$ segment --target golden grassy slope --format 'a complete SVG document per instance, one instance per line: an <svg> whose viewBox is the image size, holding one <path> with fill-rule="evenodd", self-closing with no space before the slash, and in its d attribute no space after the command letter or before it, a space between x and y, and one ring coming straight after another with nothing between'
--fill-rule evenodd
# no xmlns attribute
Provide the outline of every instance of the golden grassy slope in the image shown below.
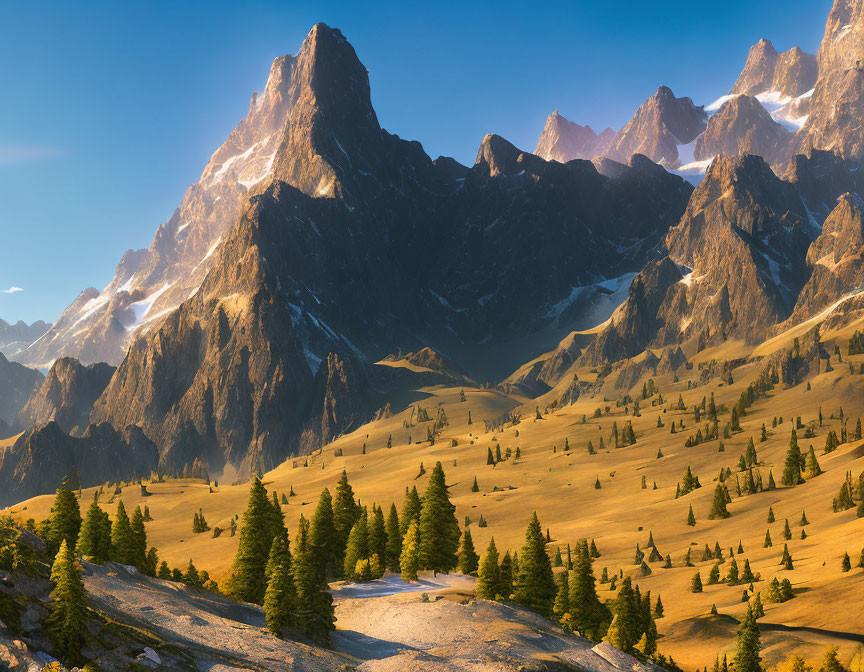
<svg viewBox="0 0 864 672"><path fill-rule="evenodd" d="M443 462L460 522L469 515L476 547L482 552L493 534L499 549L521 547L523 530L533 509L551 531L554 547L585 537L595 537L602 556L594 566L598 577L603 566L635 576L641 588L662 596L667 615L657 623L662 636L659 647L687 668L712 664L716 653L733 648L736 622L745 609L741 587L707 586L701 595L688 592L695 569L681 566L688 546L705 583L712 563L699 561L704 545L719 542L727 556L740 540L754 570L763 576L756 590L764 589L772 576L789 577L799 596L781 606L766 603L762 623L766 662L773 664L795 651L815 659L829 641L838 644L847 661L864 638L864 626L858 609L864 596L864 569L841 573L840 558L847 550L855 564L864 544L864 519L856 519L854 510L835 515L830 507L848 469L856 477L864 468L864 445L846 444L830 455L821 455L828 429L839 430L839 421L828 417L842 405L847 417L864 416L864 376L850 376L845 365L812 379L812 388L777 389L753 405L741 422L744 431L725 441L726 451L718 452L718 440L685 449L684 441L696 428L691 410L664 412L664 428L655 427L660 408L643 408L642 417L633 419L612 402L589 398L535 420L533 400L525 403L522 422L501 432L484 433L482 420L500 416L517 402L496 391L466 388L467 402L459 402L459 388L424 388L430 416L442 405L450 423L435 445L407 441L425 439L426 427L402 428L411 408L342 436L308 459L292 459L265 475L266 486L280 495L292 486L297 493L283 509L292 534L300 512L310 518L322 487L333 487L344 468L363 503L401 504L406 484L424 488L426 477L415 479L422 461L428 471L437 459ZM248 485L209 487L197 481L170 481L147 486L152 495L143 499L136 484L123 490L126 508L147 503L155 520L148 524L149 541L172 566L184 566L190 558L218 579L229 569L237 538L191 533L192 515L201 507L209 524L226 528L230 517L244 511ZM732 501L729 520L707 521L717 472L728 466L734 471L750 435L754 435L766 485L771 467L779 485L794 416L814 420L821 405L826 421L813 440L824 474L796 488L781 488ZM735 383L730 387L717 380L688 391L687 376L696 381L699 372L679 370L680 383L665 375L654 379L670 409L681 393L689 409L714 391L717 404L731 408L746 385L759 374L760 364L751 363L734 371ZM630 418L639 439L635 445L589 456L586 449L589 438L597 446L601 432L607 444L613 419L621 426ZM672 554L673 569L653 563L651 576L641 577L633 561L637 542L644 548L651 530L661 554ZM11 508L17 518L46 517L52 498L45 496ZM690 464L704 487L676 501L674 487ZM520 447L522 458L487 466L487 449L496 439L503 449ZM794 537L789 543L796 569L780 572L783 521L788 517ZM773 506L778 521L770 527L774 548L762 549L769 504ZM686 432L669 435L670 419L685 419ZM591 420L595 407L610 405L612 414ZM802 509L808 516L807 540L800 540ZM757 442L762 422L770 429L767 443ZM698 521L695 527L685 525L691 503ZM772 417L781 415L785 422L771 430ZM92 500L92 487L83 493L84 507ZM475 525L481 513L489 523L485 529ZM476 474L482 491L469 491ZM568 455L562 451L565 436L572 447ZM721 616L707 616L714 603ZM386 449L387 436L393 434L393 449ZM812 441L799 438L805 452ZM725 349L741 351L741 344L731 344ZM778 625L794 628L791 632L773 628ZM580 378L591 379L590 372L580 371ZM643 474L650 489L640 488ZM847 339L852 327L838 334ZM603 488L593 488L598 475ZM469 409L475 422L466 424Z"/></svg>

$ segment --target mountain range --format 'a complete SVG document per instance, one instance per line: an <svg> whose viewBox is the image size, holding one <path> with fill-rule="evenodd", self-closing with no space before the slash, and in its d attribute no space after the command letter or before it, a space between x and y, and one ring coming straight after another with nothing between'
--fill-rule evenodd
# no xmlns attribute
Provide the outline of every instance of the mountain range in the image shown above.
<svg viewBox="0 0 864 672"><path fill-rule="evenodd" d="M243 476L272 468L291 455L309 452L383 410L406 389L405 376L377 363L400 352L433 352L421 361L451 360L462 375L535 397L555 387L574 363L598 367L638 356L647 348L663 349L662 358L677 360L680 346L701 350L733 339L755 344L823 314L850 315L860 307L862 238L860 59L864 18L861 0L836 0L818 57L794 48L781 54L765 39L752 47L738 82L713 105L701 106L661 85L620 131L599 133L552 113L532 155L493 133L484 137L471 167L447 157L430 158L419 144L383 130L371 103L368 73L342 32L320 23L313 27L296 55L275 58L263 93L253 95L248 112L212 157L171 218L159 227L149 249L126 252L108 288L84 290L53 325L34 325L10 357L48 370L47 377L2 359L16 382L4 396L5 434L22 433L0 452L0 482L10 484L8 501L52 488L74 466L87 484L155 470L176 474L200 459L214 472ZM84 456L130 455L108 468ZM584 391L571 378L559 398L571 401ZM37 473L30 467L55 452L57 456Z"/></svg>

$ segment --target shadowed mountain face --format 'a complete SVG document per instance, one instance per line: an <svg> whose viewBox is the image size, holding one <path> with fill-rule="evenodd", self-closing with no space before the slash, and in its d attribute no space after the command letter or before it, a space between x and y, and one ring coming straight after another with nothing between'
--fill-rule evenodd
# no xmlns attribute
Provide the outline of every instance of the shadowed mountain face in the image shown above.
<svg viewBox="0 0 864 672"><path fill-rule="evenodd" d="M12 324L0 319L0 352L7 357L13 357L28 347L44 335L51 325L39 320L29 325L22 321Z"/></svg>
<svg viewBox="0 0 864 672"><path fill-rule="evenodd" d="M108 364L100 363L85 367L73 358L62 358L55 361L41 386L32 394L27 403L18 416L19 424L23 429L54 421L67 433L76 428L83 430L89 423L89 417L92 405L106 387L115 369Z"/></svg>
<svg viewBox="0 0 864 672"><path fill-rule="evenodd" d="M365 391L370 383L366 363L398 349L416 350L430 343L462 362L481 350L546 332L549 347L569 331L575 318L567 309L586 292L609 292L601 284L638 269L683 212L692 187L639 155L610 179L588 162L552 163L521 151L499 136L487 135L470 170L449 159L430 160L418 143L404 141L380 128L371 105L367 72L341 33L320 24L311 31L295 60L284 94L290 103L269 186L253 198L214 254L210 272L196 294L135 342L91 413L91 422L139 426L160 447L163 467L174 470L201 454L214 466L228 461L246 470L270 467L288 454L330 438L375 409L379 400ZM499 376L526 356L516 348L507 361L496 362Z"/></svg>
<svg viewBox="0 0 864 672"><path fill-rule="evenodd" d="M32 393L41 385L44 377L38 370L31 369L16 362L9 362L4 355L0 352L0 420L6 424L6 432L15 426L18 413L24 407Z"/></svg>

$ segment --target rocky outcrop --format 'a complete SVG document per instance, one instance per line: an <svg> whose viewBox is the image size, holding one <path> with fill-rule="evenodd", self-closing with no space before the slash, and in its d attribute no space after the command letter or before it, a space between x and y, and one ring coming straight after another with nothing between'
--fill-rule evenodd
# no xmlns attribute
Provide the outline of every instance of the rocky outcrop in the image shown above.
<svg viewBox="0 0 864 672"><path fill-rule="evenodd" d="M29 430L20 436L11 447L0 448L0 482L4 486L0 494L0 506L7 506L36 495L51 492L66 478L76 473L83 488L106 482L148 476L158 465L158 450L137 427L129 427L118 433L110 424L90 425L80 438L69 436L54 421Z"/></svg>
<svg viewBox="0 0 864 672"><path fill-rule="evenodd" d="M611 128L607 128L598 134L589 126L583 126L568 120L555 110L547 119L534 153L544 159L550 161L554 160L563 163L576 159L591 159L604 153L614 141L615 133Z"/></svg>
<svg viewBox="0 0 864 672"><path fill-rule="evenodd" d="M87 427L93 404L103 392L115 370L113 366L103 363L84 366L75 358L60 358L54 362L41 386L33 394L18 416L19 424L23 429L55 421L64 432L79 434Z"/></svg>
<svg viewBox="0 0 864 672"><path fill-rule="evenodd" d="M604 155L618 161L627 162L633 154L643 154L655 162L671 168L677 167L680 163L679 159L678 146L691 143L706 129L707 115L702 106L695 106L690 98L676 98L669 87L661 86L657 93L640 106L633 118L619 131L612 146Z"/></svg>
<svg viewBox="0 0 864 672"><path fill-rule="evenodd" d="M624 363L620 369L613 385L613 389L621 391L629 391L639 382L646 377L656 375L660 361L651 350L647 350L643 355L629 360Z"/></svg>
<svg viewBox="0 0 864 672"><path fill-rule="evenodd" d="M816 55L808 54L796 46L786 52L778 53L770 40L763 39L751 47L745 67L731 90L731 94L742 94L750 96L771 92L777 93L779 98L798 97L814 87L818 73L818 64Z"/></svg>
<svg viewBox="0 0 864 672"><path fill-rule="evenodd" d="M29 325L22 321L11 324L0 318L0 353L8 357L13 357L27 348L45 334L51 325L43 321L39 320Z"/></svg>
<svg viewBox="0 0 864 672"><path fill-rule="evenodd" d="M631 358L639 354L652 341L663 324L663 316L660 310L671 288L681 281L682 277L681 271L670 258L665 257L658 261L650 261L636 277L631 285L627 299L613 315L610 323L585 350L580 360L584 365L597 366L605 362Z"/></svg>
<svg viewBox="0 0 864 672"><path fill-rule="evenodd" d="M17 415L26 404L31 395L43 382L44 376L37 370L29 368L18 363L8 361L4 355L0 352L0 420L4 421L8 427L17 425Z"/></svg>
<svg viewBox="0 0 864 672"><path fill-rule="evenodd" d="M864 196L864 173L861 169L863 162L859 159L844 159L829 151L814 150L808 155L795 155L790 162L786 177L794 185L807 207L809 212L820 226L835 207L841 195L845 193L856 193Z"/></svg>
<svg viewBox="0 0 864 672"><path fill-rule="evenodd" d="M807 252L806 261L812 272L798 299L792 316L779 330L819 314L844 298L859 294L864 290L864 201L856 194L845 194L825 221L821 234L810 246Z"/></svg>
<svg viewBox="0 0 864 672"><path fill-rule="evenodd" d="M663 349L655 372L660 375L673 373L684 364L687 360L686 356L683 352L680 347L671 347Z"/></svg>
<svg viewBox="0 0 864 672"><path fill-rule="evenodd" d="M824 36L819 51L819 75L811 101L809 117L800 135L799 150L805 154L814 149L832 150L844 158L862 158L864 154L864 0L836 0L829 15Z"/></svg>
<svg viewBox="0 0 864 672"><path fill-rule="evenodd" d="M454 384L470 384L474 383L464 370L435 349L427 346L418 351L406 353L399 352L385 357L383 361L396 362L403 361L415 367L439 374L442 378L450 381Z"/></svg>
<svg viewBox="0 0 864 672"><path fill-rule="evenodd" d="M664 340L671 343L673 334L686 338L702 335L705 339L719 333L723 339L733 335L752 343L760 339L769 327L788 316L808 275L804 259L810 241L807 211L793 185L778 179L761 157L720 157L713 163L704 180L696 190L679 225L670 230L666 242L670 257L693 271L678 288L679 296L670 296L663 310L666 314Z"/></svg>
<svg viewBox="0 0 864 672"><path fill-rule="evenodd" d="M746 95L739 95L729 100L710 118L705 132L697 139L693 156L700 161L710 159L718 155L736 156L740 154L754 154L762 156L768 162L772 164L786 163L789 145L793 134L775 121L756 98Z"/></svg>

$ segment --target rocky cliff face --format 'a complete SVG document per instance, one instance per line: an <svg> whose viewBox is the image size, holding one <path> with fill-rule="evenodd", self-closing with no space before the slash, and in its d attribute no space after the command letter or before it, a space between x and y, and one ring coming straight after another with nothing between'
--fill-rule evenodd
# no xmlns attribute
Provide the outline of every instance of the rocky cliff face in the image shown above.
<svg viewBox="0 0 864 672"><path fill-rule="evenodd" d="M29 325L22 321L10 324L0 318L0 352L7 357L13 357L44 335L51 325L40 320Z"/></svg>
<svg viewBox="0 0 864 672"><path fill-rule="evenodd" d="M371 105L367 72L342 34L319 23L310 33L294 62L286 96L290 101L282 140L267 187L250 199L248 207L213 255L211 271L195 295L135 341L91 413L91 421L122 427L135 423L160 447L162 469L170 471L203 456L215 470L228 461L245 472L271 467L290 453L321 443L380 406L365 364L397 349L434 344L465 357L511 339L548 330L552 339L577 319L568 312L585 290L637 269L683 211L692 188L643 157L634 157L613 179L600 174L590 162L551 163L519 150L499 136L486 136L470 170L449 159L430 160L418 143L407 142L381 129Z"/></svg>
<svg viewBox="0 0 864 672"><path fill-rule="evenodd" d="M824 224L821 233L810 246L807 252L806 261L812 272L798 299L792 316L780 329L812 317L833 306L844 298L859 295L864 287L864 203L859 194L843 194Z"/></svg>
<svg viewBox="0 0 864 672"><path fill-rule="evenodd" d="M129 427L119 433L109 424L89 426L80 438L70 437L54 421L27 431L10 447L0 449L0 482L4 486L0 494L0 506L7 506L36 495L53 491L68 477L77 472L82 486L86 487L110 481L148 476L157 465L158 453L154 444L136 427Z"/></svg>
<svg viewBox="0 0 864 672"><path fill-rule="evenodd" d="M841 195L845 193L857 193L864 196L864 173L861 159L844 159L829 151L813 150L807 155L796 154L790 162L786 177L796 188L811 214L820 226L835 207Z"/></svg>
<svg viewBox="0 0 864 672"><path fill-rule="evenodd" d="M703 333L706 339L720 332L724 338L733 335L753 343L763 336L767 328L788 316L808 275L804 260L811 230L806 209L793 185L777 178L762 158L750 155L741 157L720 157L713 163L701 185L697 188L679 225L671 229L665 240L670 257L678 263L692 270L678 290L683 300L673 309L676 299L671 297L667 304L666 341L676 332L685 338Z"/></svg>
<svg viewBox="0 0 864 672"><path fill-rule="evenodd" d="M763 39L751 47L746 64L730 93L752 96L768 93L777 93L779 98L791 97L797 98L814 87L818 73L818 61L815 55L808 54L798 47L794 47L786 52L778 53L770 40Z"/></svg>
<svg viewBox="0 0 864 672"><path fill-rule="evenodd" d="M253 96L247 114L207 163L198 182L190 186L172 217L158 228L149 249L128 251L119 262L112 282L102 292L92 287L83 291L39 341L14 355L22 363L47 367L59 356L73 356L85 364L101 361L116 364L122 360L127 346L135 335L146 331L197 289L213 263L213 252L226 232L239 216L242 202L268 183L292 98L290 84L295 62L292 56L282 56L273 62L264 92Z"/></svg>
<svg viewBox="0 0 864 672"><path fill-rule="evenodd" d="M661 86L655 95L650 98L639 108L634 116L618 133L612 146L605 154L609 158L626 162L634 154L638 153L668 167L676 167L680 164L678 147L692 142L706 129L707 115L702 106L695 106L690 98L676 98L668 87Z"/></svg>
<svg viewBox="0 0 864 672"><path fill-rule="evenodd" d="M810 104L810 113L799 142L799 148L804 154L813 149L832 150L844 158L861 158L864 154L864 0L836 0L830 13L819 53L819 76Z"/></svg>
<svg viewBox="0 0 864 672"><path fill-rule="evenodd" d="M706 131L697 139L693 156L699 161L707 160L719 155L736 156L740 154L753 154L761 156L771 164L785 164L788 157L788 150L793 134L775 121L768 112L756 98L746 95L738 95L729 100L709 119Z"/></svg>
<svg viewBox="0 0 864 672"><path fill-rule="evenodd" d="M55 361L42 384L32 395L18 416L19 424L23 429L55 421L63 431L79 434L88 426L90 413L94 402L103 392L115 370L113 366L103 363L84 366L74 358L61 358Z"/></svg>
<svg viewBox="0 0 864 672"><path fill-rule="evenodd" d="M607 128L598 135L590 126L582 126L566 119L555 110L547 119L534 153L544 159L564 163L574 159L591 159L604 153L614 141L615 133L611 128Z"/></svg>
<svg viewBox="0 0 864 672"><path fill-rule="evenodd" d="M6 423L8 429L17 427L17 416L19 412L26 404L28 399L41 384L44 378L41 372L24 366L16 362L9 362L4 355L0 352L0 419Z"/></svg>

